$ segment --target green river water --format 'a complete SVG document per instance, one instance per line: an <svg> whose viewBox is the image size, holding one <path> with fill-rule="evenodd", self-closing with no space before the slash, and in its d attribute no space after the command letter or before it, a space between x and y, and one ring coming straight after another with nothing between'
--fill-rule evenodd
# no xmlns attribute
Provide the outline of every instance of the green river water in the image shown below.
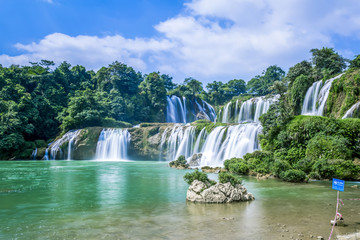
<svg viewBox="0 0 360 240"><path fill-rule="evenodd" d="M331 230L330 221L335 215L336 191L332 190L330 181L301 184L286 183L275 179L263 180L248 177L244 178L245 187L254 194L256 201L231 204L197 204L186 202L186 193L188 186L182 179L186 171L172 169L162 162L51 161L27 161L7 162L0 162L0 239L223 239L310 239L321 235L327 239ZM341 212L347 226L335 228L335 235L355 232L360 230L360 201L345 201ZM340 193L342 198L360 198L360 188L349 188L360 183L347 183L344 193ZM216 179L216 174L210 174L211 178Z"/></svg>

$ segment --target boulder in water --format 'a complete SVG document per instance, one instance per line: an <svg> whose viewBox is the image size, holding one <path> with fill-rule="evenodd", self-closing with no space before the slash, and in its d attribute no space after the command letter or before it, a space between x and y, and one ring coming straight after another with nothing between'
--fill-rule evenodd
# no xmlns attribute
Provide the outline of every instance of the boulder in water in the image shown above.
<svg viewBox="0 0 360 240"><path fill-rule="evenodd" d="M239 184L232 186L230 182L224 183L218 183L214 185L210 186L198 180L194 180L190 186L187 192L187 200L192 202L207 203L227 203L243 201L248 201L256 199L252 194L247 192L247 189L243 185Z"/></svg>

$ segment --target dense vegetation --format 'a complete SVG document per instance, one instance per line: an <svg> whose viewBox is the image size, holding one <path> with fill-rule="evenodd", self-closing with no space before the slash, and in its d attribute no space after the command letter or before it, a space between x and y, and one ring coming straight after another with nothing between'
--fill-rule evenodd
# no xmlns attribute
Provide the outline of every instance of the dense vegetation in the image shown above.
<svg viewBox="0 0 360 240"><path fill-rule="evenodd" d="M307 89L316 81L324 81L343 72L346 67L346 60L331 48L311 49L312 60L299 62L289 69L287 74L276 65L269 66L261 75L252 78L246 85L244 80L234 79L226 83L215 81L206 85L206 92L201 82L193 78L186 78L182 84L175 85L170 76L156 72L145 75L124 64L116 62L95 72L86 70L83 66L72 66L65 62L55 68L53 62L45 60L28 66L21 66L0 67L0 159L28 159L35 147L44 148L58 135L72 129L96 126L117 127L128 127L141 122L164 122L166 111L166 95L184 96L189 99L200 98L216 106L224 105L227 101L244 101L253 96L262 96L268 94L280 94L280 100L271 106L269 111L260 118L264 130L260 138L262 150L246 155L240 159L230 159L225 162L225 168L236 174L272 174L287 181L299 182L311 178L321 179L335 177L346 179L358 179L360 170L359 164L360 152L360 119L339 119L351 106L360 101L360 55L353 59L345 73L333 82L323 117L299 116ZM208 133L216 126L225 125L221 123L212 124L205 120L196 121L197 134L205 126ZM204 175L194 173L199 179Z"/></svg>
<svg viewBox="0 0 360 240"><path fill-rule="evenodd" d="M342 72L346 68L345 59L329 48L311 50L313 56L311 62L303 61L292 67L280 83L273 84L272 89L279 89L281 96L279 101L271 106L269 111L260 118L263 128L263 133L260 137L262 150L246 155L241 159L234 158L226 161L224 165L231 172L239 174L271 174L286 181L297 182L306 180L307 178L324 179L335 177L343 179L360 179L360 165L359 159L360 155L360 119L353 118L344 120L324 117L296 116L300 114L306 91L315 81L328 79ZM325 116L341 117L352 105L359 101L360 86L359 55L354 60L350 61L350 67L342 77L333 82L325 110ZM276 88L275 84L283 85Z"/></svg>
<svg viewBox="0 0 360 240"><path fill-rule="evenodd" d="M103 67L96 72L87 70L82 66L72 66L65 61L55 68L52 61L43 60L37 63L33 63L29 66L21 66L13 65L9 67L0 67L0 159L9 159L13 158L28 159L33 149L37 147L44 147L60 134L69 130L95 126L118 127L126 127L143 122L165 122L166 96L174 94L191 98L200 97L207 100L224 102L234 96L244 93L246 88L244 80L232 80L218 88L214 87L218 83L208 84L209 93L205 92L200 82L192 78L186 78L183 84L175 85L170 76L156 72L145 75L122 63L114 62L107 67Z"/></svg>

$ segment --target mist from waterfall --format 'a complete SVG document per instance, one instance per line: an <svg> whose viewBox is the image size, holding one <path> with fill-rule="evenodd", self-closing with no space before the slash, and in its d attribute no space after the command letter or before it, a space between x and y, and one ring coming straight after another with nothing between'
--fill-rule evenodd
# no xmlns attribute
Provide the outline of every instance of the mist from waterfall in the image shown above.
<svg viewBox="0 0 360 240"><path fill-rule="evenodd" d="M301 115L319 116L323 116L324 112L325 105L329 94L332 83L334 80L342 76L342 74L339 75L326 81L324 85L322 80L313 83L311 87L307 90L303 103Z"/></svg>
<svg viewBox="0 0 360 240"><path fill-rule="evenodd" d="M103 129L100 134L97 144L96 153L96 160L102 160L107 161L105 160L111 161L128 160L128 156L127 152L128 148L128 145L130 141L130 133L125 129Z"/></svg>
<svg viewBox="0 0 360 240"><path fill-rule="evenodd" d="M167 96L166 120L166 122L173 123L187 123L195 121L199 119L204 118L214 122L216 119L216 113L213 107L205 101L196 99L193 101L188 100L184 97L180 98L177 96L173 95L171 96Z"/></svg>

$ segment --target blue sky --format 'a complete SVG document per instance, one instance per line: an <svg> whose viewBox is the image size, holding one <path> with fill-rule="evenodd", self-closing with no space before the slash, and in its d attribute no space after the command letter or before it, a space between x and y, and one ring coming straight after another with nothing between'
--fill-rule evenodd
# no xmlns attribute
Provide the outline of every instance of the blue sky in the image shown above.
<svg viewBox="0 0 360 240"><path fill-rule="evenodd" d="M216 80L226 81L236 78L247 80L260 73L269 65L276 64L286 70L298 62L310 59L309 50L313 48L331 47L344 56L351 59L360 52L360 0L291 0L189 0L185 1L175 0L168 1L160 0L106 0L102 1L78 0L2 0L0 11L0 64L7 66L14 64L26 65L30 61L38 61L42 59L52 60L57 63L68 61L73 65L80 64L95 70L116 60L123 62L144 73L155 71L170 74L176 82L182 82L185 77L191 76L205 83Z"/></svg>

